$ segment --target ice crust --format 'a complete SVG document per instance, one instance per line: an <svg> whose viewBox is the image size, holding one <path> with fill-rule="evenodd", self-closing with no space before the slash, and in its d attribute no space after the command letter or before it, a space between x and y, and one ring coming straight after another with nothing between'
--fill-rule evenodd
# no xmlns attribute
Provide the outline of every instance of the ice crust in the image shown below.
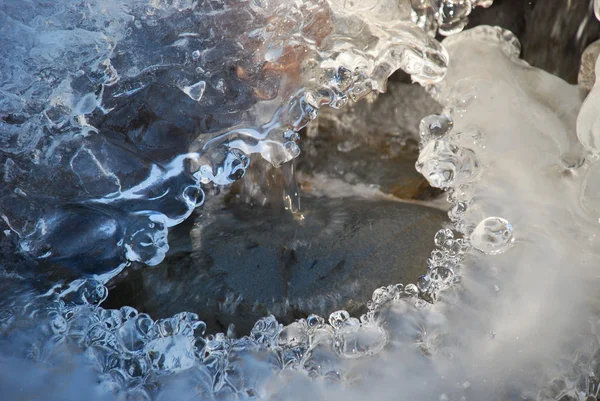
<svg viewBox="0 0 600 401"><path fill-rule="evenodd" d="M257 77L236 70L235 82L205 79L200 84L185 62L160 64L161 51L151 51L132 37L136 19L121 23L122 8L89 11L106 17L111 28L99 35L77 35L62 42L81 41L106 54L119 78L114 83L99 81L101 94L92 99L88 90L60 104L61 127L41 122L56 99L49 95L38 111L25 113L23 104L1 118L7 127L2 211L23 251L38 258L64 258L89 252L62 236L65 226L95 222L90 238L102 245L107 267L126 260L112 255L120 242L127 259L156 264L166 250L166 230L186 217L202 200L204 185L224 184L243 174L249 154L256 153L278 165L297 153L286 132L300 129L322 104L340 107L348 96L379 90L392 70L401 66L414 74L445 109L442 114L425 117L420 125L420 156L416 168L435 186L447 190L453 229L442 228L434 239L435 248L419 282L392 285L375 290L366 314L356 319L343 310L332 313L327 320L314 315L284 327L271 316L259 320L248 337L237 338L234 331L205 337L205 324L188 311L160 321L127 307L112 311L99 306L106 297L106 288L98 277L57 286L40 298L15 299L0 315L4 354L19 357L25 348L29 358L42 364L32 368L4 357L1 366L31 371L34 377L62 377L49 383L47 392L72 397L62 382L80 379L92 399L295 399L470 400L526 399L594 400L598 392L598 323L594 293L598 266L597 156L594 133L597 87L586 98L584 91L519 60L519 43L511 33L495 27L478 27L444 40L447 52L408 22L390 22L413 14L404 3L381 2L379 8L351 2L340 4L332 2L297 11L318 19L304 35L312 39L308 52L318 60L314 80L292 81L284 46L262 47L253 54L283 78L275 94L265 95L261 72ZM153 95L183 107L176 111L185 115L203 106L235 124L189 137L183 151L161 148L163 142L136 142L136 134L113 163L128 162L123 178L99 159L97 149L123 149L100 134L110 114L127 108L127 102L144 102ZM196 2L175 2L167 7L157 2L140 24L187 23L193 12L233 22L219 27L228 34L253 32L265 45L280 39L270 31L252 31L222 13L256 14L275 27L289 12L264 2L248 2L248 8L200 9ZM66 51L51 46L54 37L48 33L35 55L67 69L70 64L56 61ZM1 9L1 17L23 27L22 33L42 22L22 21L29 13L25 7ZM192 40L183 27L175 40L153 42L176 54ZM349 39L336 30L356 20L365 31ZM248 94L222 100L218 88L239 88L247 84ZM396 60L381 38L396 38L405 58ZM212 59L186 50L188 56L222 67L223 53ZM74 72L63 72L61 94L71 92ZM25 179L37 165L39 180L57 184L47 187ZM49 130L21 138L28 125ZM139 84L140 72L149 82L116 92L126 82ZM98 43L113 37L121 38L104 51ZM368 45L365 53L346 58L359 44ZM249 50L249 46L226 48L238 56ZM356 58L367 64L354 76ZM147 52L118 51L120 45L131 51L136 44ZM423 70L431 58L445 63ZM85 381L95 374L99 381L97 388ZM131 72L146 63L160 67ZM316 34L330 21L334 30ZM44 374L41 365L60 370ZM298 39L292 34L281 39L285 43ZM1 93L11 93L2 79ZM42 196L41 187L57 191ZM451 61L443 78L447 53Z"/></svg>

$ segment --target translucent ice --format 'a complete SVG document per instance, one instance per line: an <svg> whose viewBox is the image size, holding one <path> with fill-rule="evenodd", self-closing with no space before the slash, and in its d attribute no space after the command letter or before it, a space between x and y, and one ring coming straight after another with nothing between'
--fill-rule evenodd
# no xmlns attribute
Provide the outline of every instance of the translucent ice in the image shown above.
<svg viewBox="0 0 600 401"><path fill-rule="evenodd" d="M187 218L203 202L205 189L229 184L243 177L254 153L278 167L301 152L292 133L304 127L323 105L340 108L350 99L358 100L370 93L383 91L388 76L401 67L423 84L441 80L448 58L442 46L412 22L409 2L346 2L318 0L273 2L269 1L100 1L82 2L69 0L38 3L8 1L0 11L0 93L0 160L6 185L0 187L0 214L5 224L21 241L20 250L43 262L88 266L84 271L102 273L136 260L155 265L165 256L167 230ZM95 261L85 256L96 241L117 244L103 251ZM140 228L140 216L152 216L161 229ZM77 229L69 239L63 228L77 222ZM110 221L99 228L98 219Z"/></svg>
<svg viewBox="0 0 600 401"><path fill-rule="evenodd" d="M444 113L424 119L420 168L431 182L447 189L453 228L442 228L434 238L435 247L417 283L385 285L374 292L366 314L357 318L344 311L333 312L328 319L312 315L283 328L272 316L258 320L248 337L236 338L234 327L216 335L204 335L205 324L186 312L160 321L128 307L113 311L101 307L107 289L99 281L79 280L66 288L58 284L42 297L15 299L0 314L2 350L16 354L23 350L31 359L65 368L79 360L60 356L78 354L87 361L84 369L63 369L62 378L78 378L81 372L93 371L108 395L124 399L248 399L438 399L442 400L533 399L589 400L596 398L598 370L597 268L598 264L597 158L593 126L596 103L594 91L579 112L584 95L581 90L518 60L518 42L508 31L482 26L445 41L452 61L445 79L428 89L445 108ZM110 98L115 110L132 110L118 104L119 97L138 104L155 124L151 129L142 125L127 126L128 141L140 144L141 153L160 162L147 164L130 157L104 160L93 151L55 147L77 166L87 166L76 179L100 178L98 187L115 192L111 174L98 174L121 160L119 173L120 195L84 195L83 189L66 186L49 187L61 201L45 211L41 198L32 210L42 209L41 217L16 207L39 189L18 175L28 171L15 150L28 141L11 143L10 161L2 160L12 187L3 193L4 218L21 237L20 246L36 258L89 252L69 237L62 243L46 236L81 221L92 221L100 239L97 257L112 260L110 242L122 239L136 259L155 262L166 249L165 228L186 218L189 208L202 202L201 185L231 181L244 173L245 153L257 152L277 163L290 156L280 146L292 137L279 131L299 128L320 104L343 105L345 96L364 93L359 79L354 83L344 35L329 37L328 22L340 17L350 36L355 11L371 23L379 16L379 25L359 25L375 31L393 26L403 10L390 1L383 12L369 3L348 2L346 7L338 3L332 15L327 8L291 9L314 18L293 30L285 18L290 8L268 16L269 29L252 31L267 47L257 51L267 70L235 69L237 78L249 80L253 95L261 98L235 117L268 120L258 124L219 128L181 150L161 148L165 126L188 133L169 118L156 118L160 106L143 102L171 92L180 105L194 107L226 96L243 101L224 77L209 79L199 103L178 89L199 81L194 77L185 83L140 88L132 84ZM304 34L327 55L321 66L334 59L334 69L311 70L329 91L308 92L286 104L269 84L279 72L292 79L299 50L277 45L281 26ZM179 2L146 8L130 31L160 27L165 21L180 22L179 15L206 6L202 15L219 15L233 11L212 3ZM56 108L45 112L55 129L78 123L77 141L99 140L92 119L65 120L65 104L57 101ZM134 70L139 64L116 57L108 70L136 79L173 74L174 68ZM189 59L202 61L201 71L219 70L216 55L199 53L195 42ZM165 46L175 53L194 41L193 31L185 30ZM411 48L403 48L405 68L415 73L423 66ZM461 23L469 4L443 4ZM22 116L12 115L7 120L20 126L27 140L33 138ZM48 59L64 53L60 46L37 49ZM2 358L3 378L14 368L27 369ZM155 48L135 55L159 63ZM376 77L387 77L390 64L370 70ZM268 2L250 2L251 13L269 6ZM275 79L284 94L294 82ZM384 51L371 54L378 60L395 59ZM86 100L77 111L90 110L95 104ZM119 119L113 113L107 127L116 127ZM47 380L51 390L64 380ZM102 100L92 113L108 107ZM9 9L21 17L27 11ZM327 47L334 44L342 56ZM62 200L76 199L75 205Z"/></svg>
<svg viewBox="0 0 600 401"><path fill-rule="evenodd" d="M478 162L474 153L471 149L458 147L451 142L443 139L441 140L429 140L421 151L419 159L416 165L416 169L426 177L431 185L438 188L446 189L450 187L466 183L473 178L477 171L478 166Z"/></svg>
<svg viewBox="0 0 600 401"><path fill-rule="evenodd" d="M473 231L470 238L470 242L473 247L487 254L493 255L505 252L513 242L514 240L512 227L510 223L504 219L495 217L488 217L480 222Z"/></svg>
<svg viewBox="0 0 600 401"><path fill-rule="evenodd" d="M451 184L448 198L454 205L449 215L457 229L475 249L494 256L495 260L476 257L468 270L461 269L462 280L492 289L496 292L490 303L478 296L477 314L490 333L490 340L469 338L470 349L495 361L488 366L476 357L481 372L488 370L498 380L512 382L521 394L528 392L526 382L540 383L559 376L569 383L561 389L563 396L578 398L587 373L581 372L572 377L568 366L553 362L569 355L577 348L581 352L597 340L589 332L576 340L570 336L571 329L586 324L591 306L585 292L586 280L597 275L592 266L597 264L598 253L596 248L593 221L597 219L593 201L596 191L591 179L593 171L575 132L576 120L584 95L580 90L517 59L519 51L518 43L509 32L490 27L479 27L443 41L452 59L445 81L430 88L430 92L446 107L445 112L453 121L453 127L439 139L426 138L420 157L433 166L425 171L433 185L456 175L461 169L450 169L440 162L432 144L444 139L459 149L470 149L478 162L475 177L470 168L464 169L471 179ZM577 121L577 132L584 146L592 151L594 141L582 134L582 118L591 113L593 91L582 108ZM511 373L501 373L501 365L526 366L541 363L547 366L523 375L517 381ZM436 267L419 282L419 291L429 291L432 281L441 279ZM544 323L547 318L553 322L553 334L549 334ZM448 236L444 231L435 242L443 244ZM587 179L588 183L580 199L580 187ZM539 392L533 399L548 399ZM461 166L456 161L450 166ZM480 269L491 269L486 274Z"/></svg>

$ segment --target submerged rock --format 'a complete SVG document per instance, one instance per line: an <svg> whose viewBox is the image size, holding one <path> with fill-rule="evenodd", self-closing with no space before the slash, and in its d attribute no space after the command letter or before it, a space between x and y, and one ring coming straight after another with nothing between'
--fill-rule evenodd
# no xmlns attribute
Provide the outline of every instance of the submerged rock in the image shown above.
<svg viewBox="0 0 600 401"><path fill-rule="evenodd" d="M157 267L129 270L109 284L110 294L104 307L132 306L157 318L169 316L182 311L196 312L208 324L209 330L222 330L233 322L240 334L248 332L258 318L270 313L285 323L312 313L326 315L337 309L345 309L354 314L360 314L375 288L392 283L411 282L426 270L426 262L433 245L433 236L445 221L445 212L418 204L350 199L307 198L302 200L302 215L289 213L277 214L270 208L237 205L212 212L204 211L204 215L191 219L170 234L171 252L163 263Z"/></svg>
<svg viewBox="0 0 600 401"><path fill-rule="evenodd" d="M231 193L238 195L243 202L264 205L269 204L277 206L281 198L292 192L297 177L298 185L304 193L319 196L323 195L333 197L341 196L339 186L365 189L369 192L401 199L428 200L438 196L440 191L430 187L424 177L414 169L418 157L419 123L424 114L440 112L442 108L420 85L395 82L389 82L386 93L351 103L343 110L321 109L317 118L298 136L301 152L292 163L284 164L282 169L275 168L263 160L253 160L244 179L232 184ZM322 181L326 181L326 186L332 188L332 183L336 184L336 191L323 191Z"/></svg>
<svg viewBox="0 0 600 401"><path fill-rule="evenodd" d="M424 113L435 113L441 111L441 106L433 100L421 86L389 81L387 91L375 100L364 99L341 111L322 110L316 121L308 127L306 138L302 138L302 152L297 160L298 170L305 177L323 176L341 181L350 185L366 185L401 199L427 199L440 194L431 189L424 178L414 168L418 153L419 122Z"/></svg>

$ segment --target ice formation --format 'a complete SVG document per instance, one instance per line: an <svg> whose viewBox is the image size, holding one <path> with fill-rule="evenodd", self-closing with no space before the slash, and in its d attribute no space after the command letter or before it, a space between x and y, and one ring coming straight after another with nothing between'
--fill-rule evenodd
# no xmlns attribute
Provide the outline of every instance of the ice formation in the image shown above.
<svg viewBox="0 0 600 401"><path fill-rule="evenodd" d="M251 154L259 154L277 167L299 153L295 132L305 126L323 105L339 108L350 98L356 100L371 92L384 91L386 78L399 67L410 73L415 81L426 83L442 79L447 57L442 47L410 21L412 9L406 2L359 3L317 0L304 2L236 1L211 1L51 2L38 7L37 2L8 2L0 14L4 42L1 86L3 95L1 120L4 181L0 198L3 221L20 240L20 249L44 263L78 259L77 268L88 273L108 272L128 261L141 261L152 266L160 262L168 248L163 232L187 218L195 207L203 203L206 186L229 184L243 176ZM81 264L94 242L105 243L104 250ZM72 239L62 235L66 226L77 227ZM79 246L81 236L90 237L90 244Z"/></svg>
<svg viewBox="0 0 600 401"><path fill-rule="evenodd" d="M0 189L0 210L9 234L30 259L66 264L88 276L69 283L58 283L43 295L13 297L0 310L2 389L13 398L23 387L11 367L32 377L31 391L63 399L81 399L82 390L69 384L76 379L89 399L339 399L540 400L596 400L600 386L597 304L593 285L598 278L598 135L594 110L599 106L597 85L584 102L584 91L519 60L519 43L510 32L494 27L478 27L443 40L444 48L428 35L436 31L449 35L462 30L472 6L489 4L464 0L403 2L300 1L296 2L135 1L125 4L114 2L9 3L0 8L0 34L18 45L2 47L3 61L0 72L3 185ZM385 79L398 67L413 75L445 109L442 114L425 117L420 124L420 155L416 167L433 186L447 190L453 229L441 227L423 276L416 283L394 284L375 290L365 315L353 318L346 310L332 313L327 320L315 314L284 327L271 316L257 321L249 336L237 338L234 331L204 336L206 326L192 311L157 320L126 305L115 311L100 306L107 295L103 273L136 261L157 265L166 254L168 228L183 221L203 201L205 189L242 178L253 153L279 166L299 153L295 132L307 124L321 106L340 107L348 101L385 88ZM72 238L64 234L73 227L79 228Z"/></svg>

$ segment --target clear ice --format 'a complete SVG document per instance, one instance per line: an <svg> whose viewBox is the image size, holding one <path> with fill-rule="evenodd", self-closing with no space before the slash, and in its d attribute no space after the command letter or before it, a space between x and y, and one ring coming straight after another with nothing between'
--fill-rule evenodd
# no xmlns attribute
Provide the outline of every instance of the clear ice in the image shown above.
<svg viewBox="0 0 600 401"><path fill-rule="evenodd" d="M414 81L425 83L441 80L448 57L440 44L411 22L412 8L404 2L364 3L315 1L207 1L155 1L105 2L51 1L43 4L8 1L0 13L3 60L0 73L2 152L5 179L0 194L1 218L19 239L21 250L45 262L80 258L90 253L89 247L63 246L84 237L106 244L106 249L87 261L86 272L106 273L131 260L153 265L160 262L165 253L164 230L183 222L203 200L207 187L227 185L243 177L253 154L259 154L276 167L296 157L300 150L290 134L304 127L324 104L336 109L371 92L384 91L388 76L400 67L412 75ZM65 238L65 226L77 227L73 239Z"/></svg>
<svg viewBox="0 0 600 401"><path fill-rule="evenodd" d="M188 400L195 399L362 399L369 397L385 400L596 400L600 386L600 349L596 294L599 219L597 85L589 93L519 60L520 46L514 34L497 27L482 26L461 32L473 7L491 5L482 0L352 1L331 0L283 1L80 1L9 2L0 6L0 165L4 166L0 191L0 213L5 225L5 241L12 241L28 260L46 269L61 263L76 272L76 281L59 281L42 295L28 289L4 302L0 311L0 387L9 399L30 395L49 394L50 399ZM212 190L242 178L256 153L277 167L293 159L300 150L295 133L308 124L323 105L336 109L385 88L388 76L400 67L425 88L445 110L423 118L419 127L420 154L416 166L432 186L446 190L451 227L442 227L432 240L435 247L417 283L391 284L375 290L364 315L356 317L341 309L326 318L313 315L283 327L272 315L258 320L248 336L238 337L233 326L225 333L206 335L206 325L192 311L157 320L132 308L104 309L107 279L133 262L158 265L169 249L168 229L184 221ZM449 37L440 44L433 38L436 32Z"/></svg>

